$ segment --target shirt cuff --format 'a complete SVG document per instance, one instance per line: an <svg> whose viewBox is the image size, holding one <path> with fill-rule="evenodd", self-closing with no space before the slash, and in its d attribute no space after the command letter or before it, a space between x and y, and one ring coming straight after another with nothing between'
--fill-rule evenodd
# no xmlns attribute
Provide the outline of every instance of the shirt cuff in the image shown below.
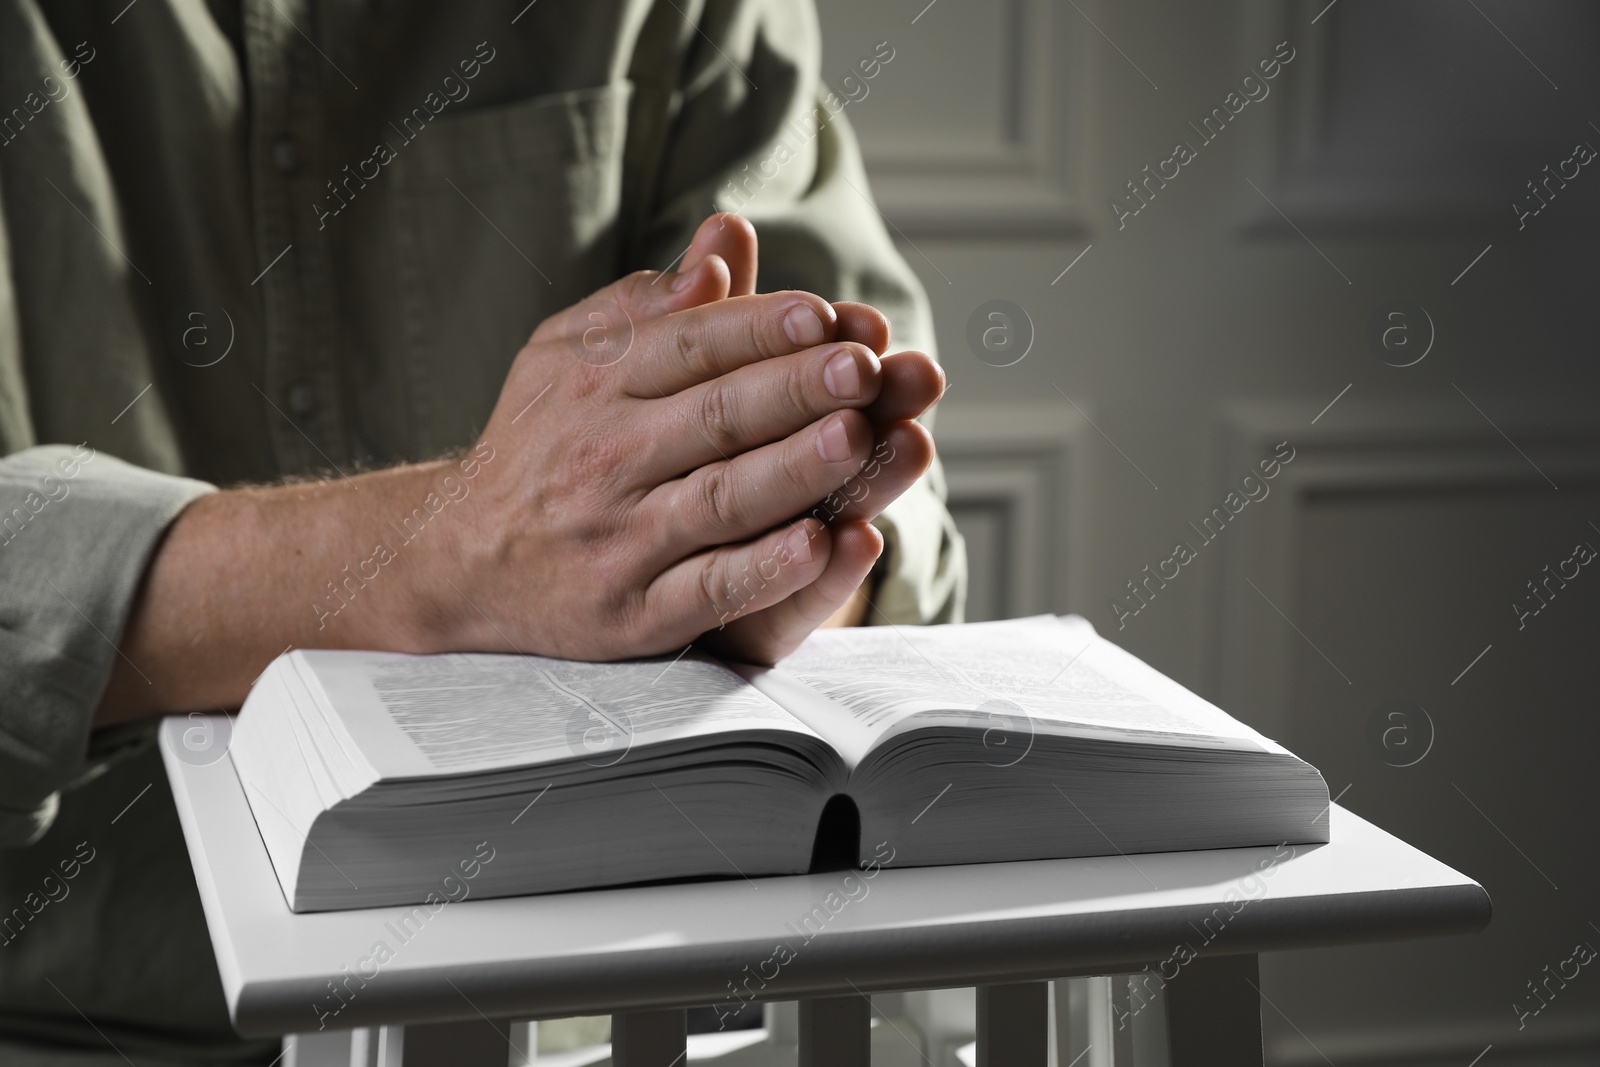
<svg viewBox="0 0 1600 1067"><path fill-rule="evenodd" d="M867 622L871 624L926 624L962 622L967 581L965 545L945 504L946 494L942 468L936 458L928 471L873 521L886 540L880 563L881 570Z"/></svg>
<svg viewBox="0 0 1600 1067"><path fill-rule="evenodd" d="M0 846L27 845L41 836L53 820L61 790L86 773L92 717L121 653L117 646L149 560L167 527L190 501L214 489L206 483L158 473L125 463L85 445L34 447L0 459L0 626L0 676L8 681L0 692Z"/></svg>

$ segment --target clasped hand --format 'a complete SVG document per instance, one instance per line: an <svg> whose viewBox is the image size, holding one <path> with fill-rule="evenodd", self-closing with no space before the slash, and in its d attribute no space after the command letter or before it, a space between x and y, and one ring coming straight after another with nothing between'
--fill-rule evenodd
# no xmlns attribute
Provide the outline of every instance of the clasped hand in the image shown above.
<svg viewBox="0 0 1600 1067"><path fill-rule="evenodd" d="M634 273L545 321L516 356L482 436L466 459L420 462L345 477L209 493L190 504L164 534L142 579L95 722L104 725L153 714L237 706L267 663L287 647L409 652L508 651L597 661L674 652L697 640L732 659L774 662L857 594L884 545L869 521L913 483L933 459L932 439L915 420L943 392L942 372L921 352L886 355L890 327L877 310L797 291L757 295L755 231L739 216L715 216L702 225L677 274Z"/></svg>
<svg viewBox="0 0 1600 1067"><path fill-rule="evenodd" d="M858 303L831 304L804 291L755 294L755 230L740 216L719 215L702 224L677 274L634 273L542 323L516 358L481 440L495 450L471 497L470 535L455 539L454 585L472 601L449 644L470 649L516 649L570 658L606 659L671 652L700 637L722 654L767 663L790 651L858 589L882 550L882 538L868 522L926 471L934 453L930 435L914 420L941 394L944 376L930 357L913 351L886 356L890 327L879 311Z"/></svg>

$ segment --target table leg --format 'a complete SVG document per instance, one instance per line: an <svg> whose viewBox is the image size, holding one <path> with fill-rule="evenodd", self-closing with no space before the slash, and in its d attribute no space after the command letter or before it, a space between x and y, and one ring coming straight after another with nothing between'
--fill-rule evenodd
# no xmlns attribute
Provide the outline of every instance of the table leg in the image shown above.
<svg viewBox="0 0 1600 1067"><path fill-rule="evenodd" d="M404 1027L398 1025L357 1028L349 1032L348 1058L345 1067L402 1067L401 1059L404 1037Z"/></svg>
<svg viewBox="0 0 1600 1067"><path fill-rule="evenodd" d="M1048 1051L1048 983L1041 981L978 987L976 1004L977 1020L977 1067L1046 1067Z"/></svg>
<svg viewBox="0 0 1600 1067"><path fill-rule="evenodd" d="M1097 1055L1100 1061L1118 1067L1128 1067L1135 1064L1135 1028L1140 1018L1149 1019L1132 1001L1129 975L1112 975L1097 979L1098 1000L1103 1004L1099 1045L1101 1050Z"/></svg>
<svg viewBox="0 0 1600 1067"><path fill-rule="evenodd" d="M365 1062L372 1067L505 1067L510 1062L511 1050L507 1035L511 1023L507 1020L494 1023L480 1019L464 1022L382 1026L366 1031L374 1040L369 1041ZM354 1050L353 1061L361 1050Z"/></svg>
<svg viewBox="0 0 1600 1067"><path fill-rule="evenodd" d="M285 1036L283 1043L283 1051L280 1061L281 1067L351 1067L352 1057L352 1035L350 1031L323 1031Z"/></svg>
<svg viewBox="0 0 1600 1067"><path fill-rule="evenodd" d="M1168 1025L1170 1067L1196 1067L1213 1064L1261 1066L1263 1059L1258 961L1254 953L1239 956L1203 957L1192 960L1163 990Z"/></svg>
<svg viewBox="0 0 1600 1067"><path fill-rule="evenodd" d="M1053 1001L1052 1010L1054 1023L1055 1061L1058 1067L1087 1067L1087 1053L1093 1042L1089 1002L1092 984L1096 978L1057 979L1053 984Z"/></svg>
<svg viewBox="0 0 1600 1067"><path fill-rule="evenodd" d="M869 997L858 995L801 1000L799 1004L799 1067L870 1067L872 1005Z"/></svg>
<svg viewBox="0 0 1600 1067"><path fill-rule="evenodd" d="M666 1010L612 1015L612 1062L615 1067L680 1067L686 1056L687 1020L684 1010Z"/></svg>

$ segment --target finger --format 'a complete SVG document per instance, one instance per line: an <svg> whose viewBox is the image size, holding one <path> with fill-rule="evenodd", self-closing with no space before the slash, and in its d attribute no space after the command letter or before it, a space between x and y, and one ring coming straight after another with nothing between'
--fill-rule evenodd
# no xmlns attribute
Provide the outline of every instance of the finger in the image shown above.
<svg viewBox="0 0 1600 1067"><path fill-rule="evenodd" d="M697 264L702 257L715 253L727 264L730 276L729 295L737 296L754 294L758 268L758 243L755 227L749 220L735 213L725 212L712 215L702 222L683 258L680 270L687 271Z"/></svg>
<svg viewBox="0 0 1600 1067"><path fill-rule="evenodd" d="M877 308L862 303L841 301L832 303L839 320L837 337L866 345L881 356L888 350L892 329L888 320Z"/></svg>
<svg viewBox="0 0 1600 1067"><path fill-rule="evenodd" d="M841 410L785 439L722 461L709 463L684 477L660 486L647 495L642 504L653 518L663 551L677 557L714 545L739 541L786 521L814 506L866 463L873 444L873 431L859 412Z"/></svg>
<svg viewBox="0 0 1600 1067"><path fill-rule="evenodd" d="M660 397L709 381L749 364L833 341L837 322L833 307L816 295L796 290L770 294L741 296L681 311L637 325L633 343L638 352L628 361L624 387L636 397Z"/></svg>
<svg viewBox="0 0 1600 1067"><path fill-rule="evenodd" d="M944 394L946 386L945 372L936 361L921 352L905 351L881 359L882 381L877 399L867 410L868 418L878 425L919 417Z"/></svg>
<svg viewBox="0 0 1600 1067"><path fill-rule="evenodd" d="M542 321L531 338L532 343L539 344L567 340L580 343L597 330L606 331L613 343L630 343L641 322L724 299L729 291L729 268L719 255L711 254L700 258L692 268L676 273L637 270Z"/></svg>
<svg viewBox="0 0 1600 1067"><path fill-rule="evenodd" d="M691 556L662 573L647 590L641 612L651 628L677 632L679 641L688 640L780 602L812 582L825 570L831 553L831 535L825 526L813 520L802 520L741 544L720 546Z"/></svg>
<svg viewBox="0 0 1600 1067"><path fill-rule="evenodd" d="M808 516L827 522L837 522L873 519L902 494L929 468L935 455L932 437L925 427L913 421L901 421L879 429L869 457L861 468L849 475L814 507L807 512Z"/></svg>
<svg viewBox="0 0 1600 1067"><path fill-rule="evenodd" d="M713 381L703 383L647 405L651 420L660 427L649 455L641 457L643 470L658 482L787 437L838 409L867 407L879 396L880 361L870 350L858 344L837 344L814 348L743 367Z"/></svg>
<svg viewBox="0 0 1600 1067"><path fill-rule="evenodd" d="M816 580L770 608L737 618L725 628L707 635L703 644L715 654L750 663L771 664L793 651L802 641L855 594L866 581L884 546L882 535L867 522L851 522L832 527L832 550L827 565Z"/></svg>

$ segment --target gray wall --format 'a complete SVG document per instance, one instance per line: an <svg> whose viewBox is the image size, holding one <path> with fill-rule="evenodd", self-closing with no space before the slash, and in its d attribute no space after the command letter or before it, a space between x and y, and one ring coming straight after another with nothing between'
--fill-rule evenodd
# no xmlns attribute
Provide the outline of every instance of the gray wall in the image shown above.
<svg viewBox="0 0 1600 1067"><path fill-rule="evenodd" d="M931 295L952 391L939 412L938 437L973 560L972 619L1067 610L1318 765L1343 804L1485 883L1497 914L1480 938L1277 955L1264 961L1272 1063L1467 1063L1493 1043L1484 1064L1592 1062L1600 1047L1600 975L1586 968L1520 1029L1513 1004L1536 1007L1526 985L1600 937L1595 845L1600 566L1583 567L1539 614L1520 619L1512 606L1585 540L1600 549L1600 376L1592 333L1600 164L1567 163L1579 141L1600 148L1600 11L1581 3L1458 0L1157 3L1153 0L822 1L826 75L836 85L883 40L896 53L846 108L863 142L880 205ZM1207 545L1189 531L1283 440L1295 458ZM1286 40L1294 56L1209 143L1194 128ZM1198 552L1137 614L1119 614L1111 602L1184 539ZM1126 184L1172 157L1179 140L1195 152L1135 215ZM1550 168L1577 175L1551 182L1541 212L1526 185ZM989 320L994 299L1021 309Z"/></svg>

